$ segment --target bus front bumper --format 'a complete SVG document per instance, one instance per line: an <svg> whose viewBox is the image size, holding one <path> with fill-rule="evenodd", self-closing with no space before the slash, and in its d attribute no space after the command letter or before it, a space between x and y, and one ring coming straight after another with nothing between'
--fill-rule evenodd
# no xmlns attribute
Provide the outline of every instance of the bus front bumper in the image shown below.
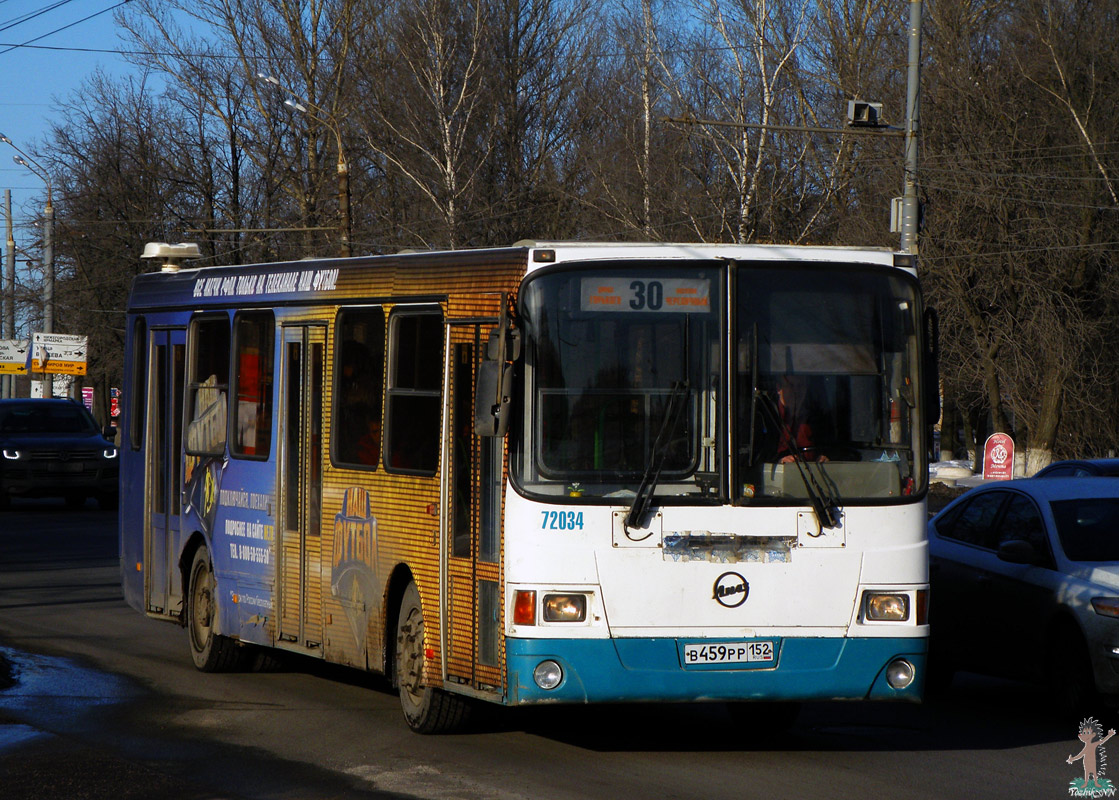
<svg viewBox="0 0 1119 800"><path fill-rule="evenodd" d="M891 700L920 701L923 688L927 649L926 638L787 638L776 639L776 665L684 665L684 642L673 638L580 639L506 639L507 704L728 701ZM559 675L559 683L552 689L541 689L533 675L542 664L542 674ZM912 679L904 684L905 671L912 669ZM722 640L703 640L717 646Z"/></svg>

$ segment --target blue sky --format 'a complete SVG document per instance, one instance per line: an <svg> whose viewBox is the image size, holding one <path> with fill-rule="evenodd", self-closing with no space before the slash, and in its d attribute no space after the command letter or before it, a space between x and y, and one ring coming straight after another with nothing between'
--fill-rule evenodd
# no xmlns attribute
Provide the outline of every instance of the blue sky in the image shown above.
<svg viewBox="0 0 1119 800"><path fill-rule="evenodd" d="M64 99L99 67L113 75L125 74L131 68L123 57L114 53L122 48L113 19L113 9L122 4L120 0L0 0L0 131L21 149L33 155L49 131L54 98ZM37 213L45 197L44 182L13 162L16 151L0 142L0 204L4 189L11 189L17 244L21 244L18 226Z"/></svg>

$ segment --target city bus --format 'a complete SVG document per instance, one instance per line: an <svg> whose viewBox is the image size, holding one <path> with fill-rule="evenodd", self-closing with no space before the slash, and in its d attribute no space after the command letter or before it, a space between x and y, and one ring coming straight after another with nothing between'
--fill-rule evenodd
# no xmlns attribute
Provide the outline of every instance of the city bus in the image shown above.
<svg viewBox="0 0 1119 800"><path fill-rule="evenodd" d="M938 414L934 339L911 255L876 249L758 245L521 242L512 247L193 268L176 258L135 279L128 304L121 438L120 553L124 596L137 611L185 626L193 661L201 671L231 670L284 651L382 674L398 689L406 724L421 734L453 730L479 705L721 701L734 711L818 699L920 700L926 663L928 590L926 514L928 427ZM146 255L159 259L184 245L149 245Z"/></svg>

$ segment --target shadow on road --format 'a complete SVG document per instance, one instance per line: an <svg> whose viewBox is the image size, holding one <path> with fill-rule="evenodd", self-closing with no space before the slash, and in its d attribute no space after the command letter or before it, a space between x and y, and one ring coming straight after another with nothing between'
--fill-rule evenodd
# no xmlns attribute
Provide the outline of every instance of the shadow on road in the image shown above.
<svg viewBox="0 0 1119 800"><path fill-rule="evenodd" d="M848 751L883 752L954 750L1005 750L1068 740L1080 720L1059 718L1049 711L1041 688L961 673L943 697L921 704L831 702L803 704L799 716L787 731L774 730L770 722L772 709L762 708L754 725L747 705L740 706L740 713L730 714L723 704L658 704L539 708L508 711L496 718L499 727L524 731L595 751L620 752Z"/></svg>

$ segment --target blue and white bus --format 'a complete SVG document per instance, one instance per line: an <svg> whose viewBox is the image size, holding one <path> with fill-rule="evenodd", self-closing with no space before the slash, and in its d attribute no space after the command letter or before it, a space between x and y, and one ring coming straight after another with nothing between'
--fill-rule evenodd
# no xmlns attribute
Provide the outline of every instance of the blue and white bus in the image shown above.
<svg viewBox="0 0 1119 800"><path fill-rule="evenodd" d="M878 249L717 245L520 243L517 247L190 269L175 262L135 280L129 304L121 459L121 562L125 597L138 611L185 625L196 666L211 671L239 667L249 655L283 650L386 674L399 687L405 719L418 732L456 728L477 701L505 704L701 701L794 703L812 699L918 700L924 678L928 629L926 513L928 426L936 415L935 347L911 257ZM152 256L185 248L149 246Z"/></svg>

